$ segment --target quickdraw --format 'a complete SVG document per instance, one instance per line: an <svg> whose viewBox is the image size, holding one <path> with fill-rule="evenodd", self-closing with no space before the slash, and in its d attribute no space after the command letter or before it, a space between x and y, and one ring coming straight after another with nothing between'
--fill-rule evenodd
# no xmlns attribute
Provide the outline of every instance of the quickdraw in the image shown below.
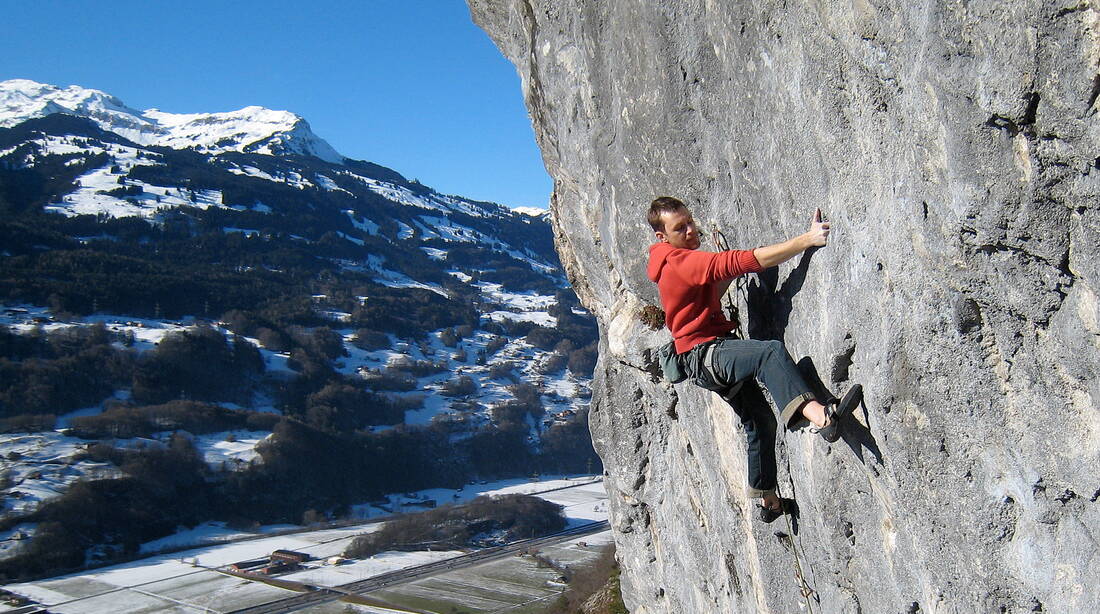
<svg viewBox="0 0 1100 614"><path fill-rule="evenodd" d="M745 276L738 276L734 282L734 292L732 296L727 289L725 296L726 304L726 308L729 314L729 319L734 325L733 337L740 339L746 338L742 330L739 309L733 297L734 295L743 296L747 296L747 290L745 284ZM713 225L711 233L712 239L717 249L723 251L729 251L730 247L724 235L717 225Z"/></svg>

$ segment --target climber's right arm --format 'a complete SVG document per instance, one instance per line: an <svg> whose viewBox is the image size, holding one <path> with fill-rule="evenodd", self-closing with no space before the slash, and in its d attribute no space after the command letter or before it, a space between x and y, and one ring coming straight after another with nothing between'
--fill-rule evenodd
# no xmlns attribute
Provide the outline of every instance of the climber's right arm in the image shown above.
<svg viewBox="0 0 1100 614"><path fill-rule="evenodd" d="M754 249L753 253L762 268L766 268L780 264L801 253L813 247L821 247L827 244L830 227L829 223L822 220L820 209L816 209L811 224L810 230L784 242Z"/></svg>

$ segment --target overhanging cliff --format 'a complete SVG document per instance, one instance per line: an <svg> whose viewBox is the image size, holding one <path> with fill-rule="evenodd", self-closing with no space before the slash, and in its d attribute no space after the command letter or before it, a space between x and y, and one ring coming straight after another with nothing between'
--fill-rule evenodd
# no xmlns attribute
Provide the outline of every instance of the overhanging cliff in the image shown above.
<svg viewBox="0 0 1100 614"><path fill-rule="evenodd" d="M582 300L600 319L602 343L591 417L591 432L605 464L627 604L635 614L755 612L1079 612L1100 610L1100 559L1095 557L1099 524L1100 396L1100 125L1096 105L1100 87L1100 6L1086 1L787 2L512 0L469 0L473 16L517 67L545 162L556 183L552 207L558 249ZM835 226L830 246L755 278L740 296L751 337L783 339L794 357L834 393L863 382L868 406L832 447L805 431L790 433L779 444L780 489L802 507L796 535L785 524L761 525L745 496L744 437L722 401L687 384L668 386L651 376L645 351L667 340L667 332L651 332L637 316L644 304L657 304L655 288L645 277L647 203L658 194L682 197L706 226L719 225L734 246L749 247L775 242L805 231L814 207L821 206Z"/></svg>

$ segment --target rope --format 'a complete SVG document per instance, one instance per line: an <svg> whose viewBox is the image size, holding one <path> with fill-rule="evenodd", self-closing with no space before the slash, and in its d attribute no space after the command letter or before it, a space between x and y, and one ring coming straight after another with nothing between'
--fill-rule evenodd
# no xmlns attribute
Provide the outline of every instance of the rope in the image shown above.
<svg viewBox="0 0 1100 614"><path fill-rule="evenodd" d="M809 597L814 596L816 601L815 591L809 585L802 570L798 548L794 538L794 531L790 514L785 512L784 515L788 529L788 539L791 545L791 550L794 556L796 573L795 576L799 583L799 591L807 607L809 614L813 614L813 608Z"/></svg>
<svg viewBox="0 0 1100 614"><path fill-rule="evenodd" d="M794 537L795 533L790 513L784 513L788 531L787 535L795 561L795 577L799 583L799 592L805 603L809 614L814 612L810 597L819 602L816 592L810 585L803 572L797 544ZM725 296L727 309L730 315L730 320L735 324L734 337L741 339L745 338L741 326L738 307L727 290ZM729 244L719 227L715 224L712 228L711 236L717 249L724 251L730 250ZM747 298L747 290L745 276L736 277L733 287L735 295ZM790 473L789 458L787 464L788 481L793 493L794 485L789 479ZM780 495L777 487L776 496Z"/></svg>
<svg viewBox="0 0 1100 614"><path fill-rule="evenodd" d="M726 308L729 313L729 319L735 326L733 333L735 338L742 339L746 338L742 330L741 322L739 314L739 309L728 289L724 297L726 300ZM716 248L722 251L729 251L730 248L725 236L716 224L712 228L711 235ZM745 276L737 276L734 282L734 295L738 295L747 296Z"/></svg>
<svg viewBox="0 0 1100 614"><path fill-rule="evenodd" d="M811 595L817 603L821 603L814 589L810 587L809 583L804 574L798 550L799 548L795 540L795 533L791 517L789 510L784 515L788 531L787 535L795 561L795 577L799 583L799 591L806 605L809 614L813 614L813 607L810 599ZM790 462L788 457L786 461L787 467L787 479L793 495L794 492L794 484L790 477ZM776 496L782 498L779 492L777 483Z"/></svg>

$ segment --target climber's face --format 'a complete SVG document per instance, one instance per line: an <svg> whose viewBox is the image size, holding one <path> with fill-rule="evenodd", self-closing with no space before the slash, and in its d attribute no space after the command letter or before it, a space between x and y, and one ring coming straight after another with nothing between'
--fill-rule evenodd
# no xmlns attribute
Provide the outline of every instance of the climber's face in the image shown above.
<svg viewBox="0 0 1100 614"><path fill-rule="evenodd" d="M689 210L685 207L670 211L663 212L660 218L663 222L664 230L655 233L659 241L668 243L674 247L694 250L700 247L700 238L696 224Z"/></svg>

